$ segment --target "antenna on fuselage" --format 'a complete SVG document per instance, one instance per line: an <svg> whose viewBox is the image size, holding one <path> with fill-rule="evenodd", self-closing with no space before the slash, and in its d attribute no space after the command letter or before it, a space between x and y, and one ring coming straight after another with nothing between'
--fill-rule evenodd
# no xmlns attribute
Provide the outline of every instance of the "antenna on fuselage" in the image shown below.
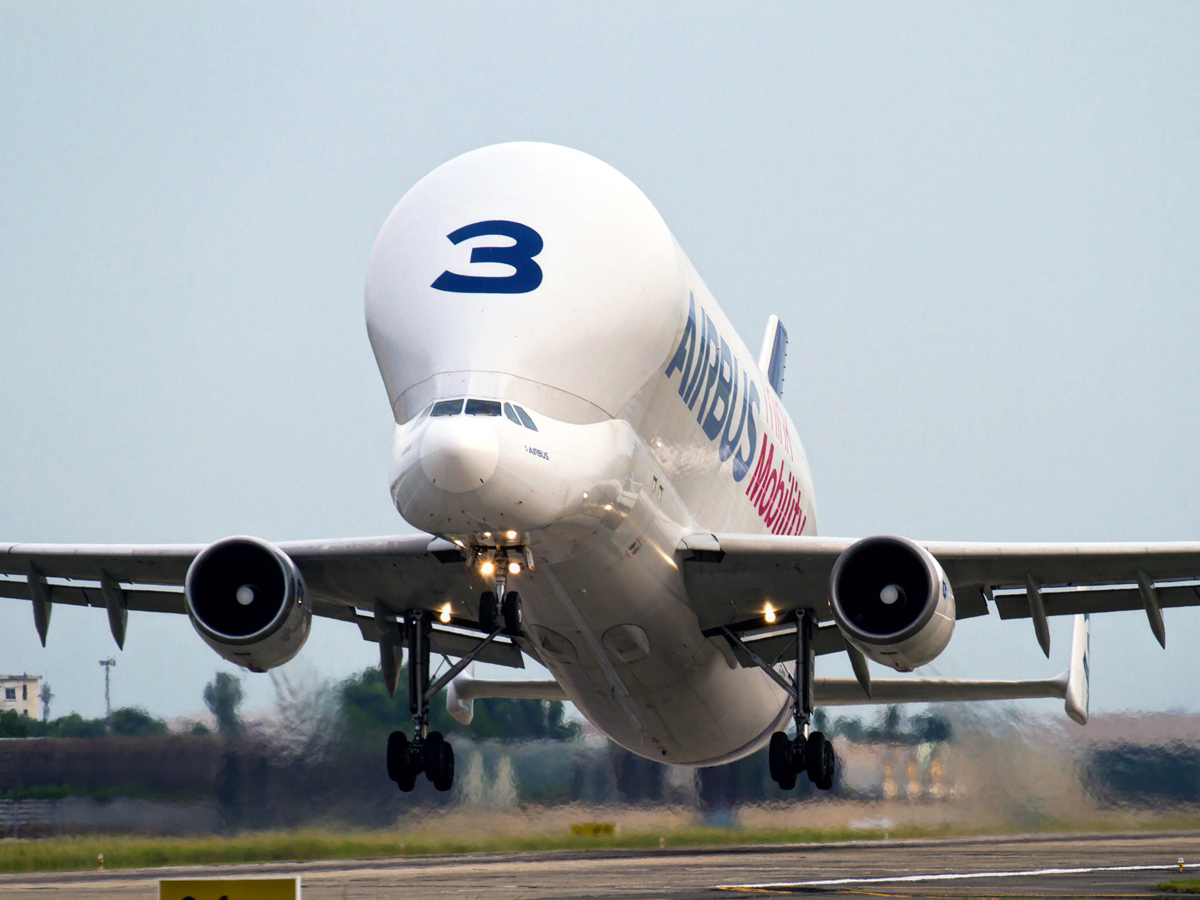
<svg viewBox="0 0 1200 900"><path fill-rule="evenodd" d="M758 365L766 377L769 384L778 396L782 397L782 387L786 362L788 338L786 330L777 316L771 315L768 320L758 361Z"/></svg>

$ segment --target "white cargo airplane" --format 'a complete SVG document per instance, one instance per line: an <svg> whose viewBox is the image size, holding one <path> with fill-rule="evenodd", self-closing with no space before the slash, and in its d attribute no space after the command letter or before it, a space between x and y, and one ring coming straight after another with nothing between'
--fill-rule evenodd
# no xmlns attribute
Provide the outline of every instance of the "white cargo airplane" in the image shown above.
<svg viewBox="0 0 1200 900"><path fill-rule="evenodd" d="M1144 608L1157 639L1164 643L1163 607L1200 605L1200 543L1046 544L919 542L887 535L855 539L818 537L812 478L799 438L780 401L787 334L772 316L757 360L747 349L648 199L620 173L584 153L548 144L514 143L472 151L443 165L414 186L391 212L375 244L366 280L366 325L395 420L390 491L398 512L420 535L271 544L252 537L229 537L208 545L0 545L0 595L29 599L43 645L54 603L105 607L117 645L123 644L129 610L187 613L200 636L222 657L257 672L281 665L301 650L315 615L356 623L365 639L379 642L384 678L394 692L403 647L408 649L413 736L391 734L386 752L389 776L406 792L422 771L442 791L453 784L453 752L441 735L427 730L429 700L444 686L455 717L469 724L475 697L566 698L614 741L649 760L705 767L742 758L768 744L771 775L786 790L803 772L821 789L833 785L836 761L829 741L808 727L814 705L1060 697L1074 720L1086 722L1088 701L1087 613ZM946 648L958 619L987 615L993 605L1003 619L1029 617L1048 656L1048 616L1076 614L1071 664L1061 678L1038 681L873 680L866 659L905 672L930 662ZM525 654L545 665L554 681L481 681L470 677L474 659L520 668ZM816 655L847 652L856 679L813 678ZM431 684L430 652L459 658Z"/></svg>

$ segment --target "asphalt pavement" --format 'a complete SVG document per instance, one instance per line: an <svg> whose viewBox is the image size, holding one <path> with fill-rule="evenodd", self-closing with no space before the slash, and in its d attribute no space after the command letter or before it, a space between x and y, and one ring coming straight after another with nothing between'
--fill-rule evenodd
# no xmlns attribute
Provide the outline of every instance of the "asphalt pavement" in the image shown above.
<svg viewBox="0 0 1200 900"><path fill-rule="evenodd" d="M3 900L121 898L157 898L159 877L251 877L257 875L300 875L304 900L373 900L380 898L480 898L487 900L532 900L547 898L723 898L768 894L784 897L1081 897L1104 898L1163 897L1152 886L1170 877L1200 877L1200 832L1162 834L1048 835L627 851L530 853L59 873L0 875L0 896ZM1184 858L1186 874L1179 876L1177 859Z"/></svg>

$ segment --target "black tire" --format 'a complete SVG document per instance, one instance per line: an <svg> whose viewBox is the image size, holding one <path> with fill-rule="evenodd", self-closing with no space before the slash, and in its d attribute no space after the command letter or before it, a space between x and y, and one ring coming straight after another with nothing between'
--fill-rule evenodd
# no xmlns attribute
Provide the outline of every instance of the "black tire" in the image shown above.
<svg viewBox="0 0 1200 900"><path fill-rule="evenodd" d="M832 746L822 732L813 732L808 738L806 749L806 758L808 775L813 784L823 790L829 790L832 786L835 773L835 757Z"/></svg>
<svg viewBox="0 0 1200 900"><path fill-rule="evenodd" d="M788 740L786 735L782 732L774 732L771 737L768 750L769 773L773 781L779 782L789 767L787 747Z"/></svg>
<svg viewBox="0 0 1200 900"><path fill-rule="evenodd" d="M502 606L502 612L506 634L515 636L521 634L521 602L519 592L506 593Z"/></svg>
<svg viewBox="0 0 1200 900"><path fill-rule="evenodd" d="M417 773L413 768L406 766L400 775L396 782L400 791L406 793L413 791L416 783Z"/></svg>
<svg viewBox="0 0 1200 900"><path fill-rule="evenodd" d="M827 791L833 788L836 776L836 755L833 747L831 743L827 742L825 746L825 752L827 756L827 760L824 766L825 777L815 785L820 789Z"/></svg>
<svg viewBox="0 0 1200 900"><path fill-rule="evenodd" d="M768 757L771 778L784 790L791 790L795 787L796 779L796 772L792 764L792 753L791 742L784 732L774 732L771 738Z"/></svg>
<svg viewBox="0 0 1200 900"><path fill-rule="evenodd" d="M492 634L500 625L499 613L499 607L496 596L493 592L487 591L480 594L479 609L479 622L481 630L488 634Z"/></svg>
<svg viewBox="0 0 1200 900"><path fill-rule="evenodd" d="M453 785L455 770L455 760L451 743L443 741L441 746L437 777L433 779L434 787L441 792L449 791Z"/></svg>
<svg viewBox="0 0 1200 900"><path fill-rule="evenodd" d="M431 782L436 781L442 758L442 748L445 742L441 733L434 731L427 735L422 746L423 766L427 777Z"/></svg>
<svg viewBox="0 0 1200 900"><path fill-rule="evenodd" d="M397 731L389 734L386 751L386 761L388 778L398 783L407 768L407 757L409 742L404 732Z"/></svg>

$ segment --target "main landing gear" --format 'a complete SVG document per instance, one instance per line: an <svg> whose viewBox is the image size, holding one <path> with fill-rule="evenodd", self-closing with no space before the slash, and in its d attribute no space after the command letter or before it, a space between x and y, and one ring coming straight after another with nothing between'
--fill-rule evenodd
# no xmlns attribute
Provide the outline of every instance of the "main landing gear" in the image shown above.
<svg viewBox="0 0 1200 900"><path fill-rule="evenodd" d="M440 732L428 732L429 701L476 658L486 645L503 632L515 636L520 630L520 598L517 592L505 595L503 578L497 578L497 595L487 591L480 598L480 626L489 634L434 682L430 684L430 634L432 627L428 611L416 610L405 617L403 624L405 643L408 648L408 668L410 709L414 726L412 740L402 731L393 732L388 736L386 756L387 773L403 793L412 791L422 771L438 791L449 791L453 784L455 765L453 749Z"/></svg>
<svg viewBox="0 0 1200 900"><path fill-rule="evenodd" d="M784 790L793 790L799 774L806 773L813 784L821 790L831 790L836 776L836 758L832 745L822 732L809 732L813 709L813 674L815 661L812 645L814 618L812 611L801 608L796 614L796 667L794 680L782 675L728 629L723 629L727 637L741 647L757 665L770 675L792 698L792 711L796 727L796 739L789 739L785 732L775 732L770 739L768 758L771 778Z"/></svg>

